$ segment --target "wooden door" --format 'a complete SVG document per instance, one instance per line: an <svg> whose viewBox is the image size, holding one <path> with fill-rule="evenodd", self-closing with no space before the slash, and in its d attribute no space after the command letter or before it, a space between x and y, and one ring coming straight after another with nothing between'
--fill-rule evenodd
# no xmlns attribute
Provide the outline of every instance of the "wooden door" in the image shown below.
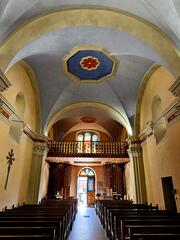
<svg viewBox="0 0 180 240"><path fill-rule="evenodd" d="M94 205L95 195L95 178L93 177L88 177L87 186L87 204L88 206L93 205Z"/></svg>
<svg viewBox="0 0 180 240"><path fill-rule="evenodd" d="M169 210L177 212L177 210L175 198L175 191L173 185L172 177L170 176L168 177L164 177L162 178L162 182L164 198L165 206L166 210Z"/></svg>

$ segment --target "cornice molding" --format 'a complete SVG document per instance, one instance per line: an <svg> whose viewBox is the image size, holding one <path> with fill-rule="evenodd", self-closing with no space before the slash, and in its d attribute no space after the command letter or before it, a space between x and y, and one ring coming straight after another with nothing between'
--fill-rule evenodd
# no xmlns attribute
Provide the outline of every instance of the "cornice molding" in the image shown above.
<svg viewBox="0 0 180 240"><path fill-rule="evenodd" d="M179 97L180 99L180 75L177 79L169 89L169 90L175 97Z"/></svg>
<svg viewBox="0 0 180 240"><path fill-rule="evenodd" d="M126 140L130 147L131 146L139 145L141 142L139 138L139 136L133 135L134 136L129 136Z"/></svg>
<svg viewBox="0 0 180 240"><path fill-rule="evenodd" d="M7 78L1 70L0 71L0 91L2 92L9 88L11 85L11 84Z"/></svg>
<svg viewBox="0 0 180 240"><path fill-rule="evenodd" d="M143 143L149 138L153 135L152 122L153 121L149 121L147 124L147 125L144 129L139 135L139 136L141 143Z"/></svg>
<svg viewBox="0 0 180 240"><path fill-rule="evenodd" d="M31 127L27 124L25 124L23 129L23 133L34 143L39 143L43 144L44 143L46 144L48 139L47 137L43 135L44 136L38 135L31 129Z"/></svg>

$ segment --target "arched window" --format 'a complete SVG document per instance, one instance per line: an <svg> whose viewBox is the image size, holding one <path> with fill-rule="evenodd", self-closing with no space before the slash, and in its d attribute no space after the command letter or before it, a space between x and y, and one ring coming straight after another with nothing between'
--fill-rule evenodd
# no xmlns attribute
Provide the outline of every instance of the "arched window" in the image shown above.
<svg viewBox="0 0 180 240"><path fill-rule="evenodd" d="M90 168L84 168L80 171L79 175L80 177L85 176L95 176L95 175L94 171Z"/></svg>
<svg viewBox="0 0 180 240"><path fill-rule="evenodd" d="M84 131L82 132L78 132L77 135L76 140L77 138L78 144L78 153L96 153L96 147L98 143L99 139L99 134L96 132L88 131Z"/></svg>

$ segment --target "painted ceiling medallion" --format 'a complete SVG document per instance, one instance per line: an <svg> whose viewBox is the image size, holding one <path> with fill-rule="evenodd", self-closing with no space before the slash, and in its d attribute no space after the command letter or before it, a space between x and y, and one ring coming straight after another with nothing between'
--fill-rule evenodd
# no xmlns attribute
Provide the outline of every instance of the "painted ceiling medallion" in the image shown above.
<svg viewBox="0 0 180 240"><path fill-rule="evenodd" d="M91 56L86 56L88 57L83 57L80 62L80 64L82 68L87 70L90 71L97 69L99 67L100 63L98 58Z"/></svg>
<svg viewBox="0 0 180 240"><path fill-rule="evenodd" d="M106 80L111 78L116 74L119 64L119 58L118 58L114 56L106 49L100 46L84 45L74 47L69 54L65 55L62 60L62 68L64 72L64 74L68 76L70 79L75 80L82 83L98 83Z"/></svg>
<svg viewBox="0 0 180 240"><path fill-rule="evenodd" d="M96 118L88 116L84 116L86 117L82 117L81 120L82 121L88 123L92 123L96 121Z"/></svg>

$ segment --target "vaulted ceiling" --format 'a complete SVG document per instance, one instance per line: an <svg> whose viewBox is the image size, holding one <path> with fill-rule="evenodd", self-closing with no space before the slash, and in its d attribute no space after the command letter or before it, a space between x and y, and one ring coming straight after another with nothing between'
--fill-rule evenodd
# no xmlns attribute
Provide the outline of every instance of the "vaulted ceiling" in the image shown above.
<svg viewBox="0 0 180 240"><path fill-rule="evenodd" d="M97 114L100 108L96 103L109 107L120 114L122 117L119 121L131 134L131 121L135 115L138 92L142 81L147 71L157 64L167 67L173 74L178 75L178 63L173 59L175 54L179 60L180 34L180 0L158 0L154 1L150 0L90 0L83 1L81 0L74 1L44 0L2 0L0 3L0 33L1 47L9 47L11 53L6 62L2 64L4 72L16 63L22 60L29 64L34 72L39 89L42 118L42 131L47 125L51 118L60 110L70 105L81 103L88 103L92 105L85 110L84 106L80 106L82 111L77 110L73 112L67 111L68 118L80 117L89 115L95 116L100 123L101 114ZM90 82L91 83L76 82L65 74L62 67L61 62L64 56L70 52L74 47L79 45L90 46L100 46L107 49L111 55L119 58L119 66L114 76L107 80L100 83ZM117 115L110 114L108 109L102 108L104 119L112 119L117 121ZM16 40L13 50L8 46ZM58 116L55 121L61 120L63 116ZM97 105L93 107L93 102ZM73 124L77 124L76 120Z"/></svg>

